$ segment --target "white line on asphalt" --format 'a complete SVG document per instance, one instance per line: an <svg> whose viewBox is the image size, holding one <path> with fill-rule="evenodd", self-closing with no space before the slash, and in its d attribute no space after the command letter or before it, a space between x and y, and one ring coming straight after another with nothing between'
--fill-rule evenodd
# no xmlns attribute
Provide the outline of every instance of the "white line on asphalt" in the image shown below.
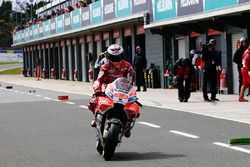
<svg viewBox="0 0 250 167"><path fill-rule="evenodd" d="M80 105L79 107L81 108L88 109L88 107L86 106Z"/></svg>
<svg viewBox="0 0 250 167"><path fill-rule="evenodd" d="M27 94L24 92L19 92L19 93L23 94Z"/></svg>
<svg viewBox="0 0 250 167"><path fill-rule="evenodd" d="M179 134L180 135L191 138L199 138L201 137L190 134L178 131L172 130L169 131L172 133Z"/></svg>
<svg viewBox="0 0 250 167"><path fill-rule="evenodd" d="M41 97L43 96L38 94L34 96Z"/></svg>
<svg viewBox="0 0 250 167"><path fill-rule="evenodd" d="M42 97L47 100L51 100L51 98L47 97Z"/></svg>
<svg viewBox="0 0 250 167"><path fill-rule="evenodd" d="M146 122L138 122L138 123L152 127L156 128L160 128L160 126L158 125L153 124Z"/></svg>
<svg viewBox="0 0 250 167"><path fill-rule="evenodd" d="M15 90L14 91L15 93L19 93L19 91Z"/></svg>
<svg viewBox="0 0 250 167"><path fill-rule="evenodd" d="M57 99L53 99L53 101L57 102L61 101Z"/></svg>
<svg viewBox="0 0 250 167"><path fill-rule="evenodd" d="M65 102L65 103L73 105L74 104L76 103L72 102Z"/></svg>
<svg viewBox="0 0 250 167"><path fill-rule="evenodd" d="M231 146L228 144L218 142L214 142L213 144L227 148L228 148L242 152L250 154L250 150L238 147L234 146Z"/></svg>

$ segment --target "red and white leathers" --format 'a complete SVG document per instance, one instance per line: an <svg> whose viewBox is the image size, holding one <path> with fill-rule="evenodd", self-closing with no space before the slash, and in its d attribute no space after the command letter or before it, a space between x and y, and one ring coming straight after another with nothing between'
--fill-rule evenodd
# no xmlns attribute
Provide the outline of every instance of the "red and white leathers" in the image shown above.
<svg viewBox="0 0 250 167"><path fill-rule="evenodd" d="M242 59L242 64L243 66L241 70L243 81L242 80L242 85L246 87L250 85L250 46L244 53Z"/></svg>
<svg viewBox="0 0 250 167"><path fill-rule="evenodd" d="M103 65L100 69L100 71L97 80L94 82L93 87L93 88L95 92L99 92L102 91L102 85L105 84L105 86L110 83L114 81L116 79L120 77L127 77L131 84L133 83L133 78L135 73L133 69L131 64L129 62L122 60L120 63L119 67L115 67L115 65L111 62L109 62Z"/></svg>

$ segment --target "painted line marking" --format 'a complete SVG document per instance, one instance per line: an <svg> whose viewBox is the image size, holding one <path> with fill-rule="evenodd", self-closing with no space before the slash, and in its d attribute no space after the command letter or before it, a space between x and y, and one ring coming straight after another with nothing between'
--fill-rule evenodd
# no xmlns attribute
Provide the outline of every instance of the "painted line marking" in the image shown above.
<svg viewBox="0 0 250 167"><path fill-rule="evenodd" d="M15 93L19 93L19 91L15 90L14 91Z"/></svg>
<svg viewBox="0 0 250 167"><path fill-rule="evenodd" d="M249 154L250 154L250 150L238 147L234 146L231 146L228 144L218 142L214 142L213 144L227 148L228 148L238 151L243 152Z"/></svg>
<svg viewBox="0 0 250 167"><path fill-rule="evenodd" d="M152 127L156 128L160 128L160 126L159 125L151 124L153 123L143 122L138 122L138 123Z"/></svg>
<svg viewBox="0 0 250 167"><path fill-rule="evenodd" d="M86 106L80 105L79 107L81 108L88 109L88 107Z"/></svg>
<svg viewBox="0 0 250 167"><path fill-rule="evenodd" d="M51 98L47 97L42 97L47 100L51 100Z"/></svg>
<svg viewBox="0 0 250 167"><path fill-rule="evenodd" d="M57 102L61 101L57 99L53 99L53 101Z"/></svg>
<svg viewBox="0 0 250 167"><path fill-rule="evenodd" d="M38 94L34 96L41 97L43 96Z"/></svg>
<svg viewBox="0 0 250 167"><path fill-rule="evenodd" d="M73 105L74 104L76 103L72 102L65 102L65 103Z"/></svg>
<svg viewBox="0 0 250 167"><path fill-rule="evenodd" d="M191 138L195 138L196 139L201 137L190 134L178 131L174 130L170 130L171 133L179 134L180 135Z"/></svg>

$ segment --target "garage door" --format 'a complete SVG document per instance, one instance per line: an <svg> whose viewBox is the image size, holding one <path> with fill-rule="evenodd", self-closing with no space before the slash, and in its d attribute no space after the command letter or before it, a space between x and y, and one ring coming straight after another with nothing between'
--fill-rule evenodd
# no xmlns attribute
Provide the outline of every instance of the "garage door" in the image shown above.
<svg viewBox="0 0 250 167"><path fill-rule="evenodd" d="M237 66L233 61L233 90L234 94L239 94L238 89L239 91L239 83L238 78L239 76ZM232 36L232 52L233 56L231 57L233 57L235 52L237 49L237 44L238 42L237 41L244 35L241 33L233 33Z"/></svg>

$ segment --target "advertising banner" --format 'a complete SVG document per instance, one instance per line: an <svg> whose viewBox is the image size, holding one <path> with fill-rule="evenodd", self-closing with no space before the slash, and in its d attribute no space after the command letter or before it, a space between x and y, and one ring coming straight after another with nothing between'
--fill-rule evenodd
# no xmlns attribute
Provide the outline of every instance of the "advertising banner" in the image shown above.
<svg viewBox="0 0 250 167"><path fill-rule="evenodd" d="M76 29L81 27L80 16L80 9L76 8L73 12L72 10L72 29Z"/></svg>
<svg viewBox="0 0 250 167"><path fill-rule="evenodd" d="M87 7L81 8L81 25L84 26L90 25L90 7L89 6Z"/></svg>
<svg viewBox="0 0 250 167"><path fill-rule="evenodd" d="M177 0L177 16L181 16L190 14L203 12L203 0Z"/></svg>
<svg viewBox="0 0 250 167"><path fill-rule="evenodd" d="M131 8L130 4L131 0L116 0L116 17L120 17L129 16L131 13Z"/></svg>
<svg viewBox="0 0 250 167"><path fill-rule="evenodd" d="M176 5L175 0L153 0L153 6L154 20L156 21L160 20L167 19L175 18L176 16Z"/></svg>
<svg viewBox="0 0 250 167"><path fill-rule="evenodd" d="M103 20L105 21L110 19L114 19L115 17L115 1L113 0L104 0L103 3Z"/></svg>
<svg viewBox="0 0 250 167"><path fill-rule="evenodd" d="M135 13L143 11L148 10L148 8L149 0L132 0L132 13Z"/></svg>
<svg viewBox="0 0 250 167"><path fill-rule="evenodd" d="M102 18L102 10L101 1L98 1L91 4L91 24L94 24L101 23L103 19Z"/></svg>
<svg viewBox="0 0 250 167"><path fill-rule="evenodd" d="M48 37L49 35L50 37L50 20L46 20L48 21L44 21L43 24L44 32L44 36Z"/></svg>
<svg viewBox="0 0 250 167"><path fill-rule="evenodd" d="M29 29L29 37L31 41L33 38L33 26L30 26Z"/></svg>
<svg viewBox="0 0 250 167"><path fill-rule="evenodd" d="M25 28L24 30L25 36L25 40L26 42L29 41L29 28Z"/></svg>
<svg viewBox="0 0 250 167"><path fill-rule="evenodd" d="M55 18L52 18L50 21L50 31L52 35L55 34L56 34L56 25Z"/></svg>
<svg viewBox="0 0 250 167"><path fill-rule="evenodd" d="M21 42L25 42L25 34L24 30L21 30Z"/></svg>
<svg viewBox="0 0 250 167"><path fill-rule="evenodd" d="M36 24L34 25L33 26L33 39L38 39L39 37L39 26L40 25Z"/></svg>
<svg viewBox="0 0 250 167"><path fill-rule="evenodd" d="M239 3L243 3L250 2L250 0L239 0Z"/></svg>
<svg viewBox="0 0 250 167"><path fill-rule="evenodd" d="M237 0L219 0L219 3L218 0L205 0L205 11L208 11L218 9L232 6L237 5Z"/></svg>
<svg viewBox="0 0 250 167"><path fill-rule="evenodd" d="M39 26L39 38L45 37L44 36L43 23L40 23Z"/></svg>
<svg viewBox="0 0 250 167"><path fill-rule="evenodd" d="M71 13L65 13L64 16L64 30L66 31L71 30Z"/></svg>
<svg viewBox="0 0 250 167"><path fill-rule="evenodd" d="M56 19L56 33L60 33L64 32L64 20L63 16L65 15L59 15L61 16L57 16Z"/></svg>

